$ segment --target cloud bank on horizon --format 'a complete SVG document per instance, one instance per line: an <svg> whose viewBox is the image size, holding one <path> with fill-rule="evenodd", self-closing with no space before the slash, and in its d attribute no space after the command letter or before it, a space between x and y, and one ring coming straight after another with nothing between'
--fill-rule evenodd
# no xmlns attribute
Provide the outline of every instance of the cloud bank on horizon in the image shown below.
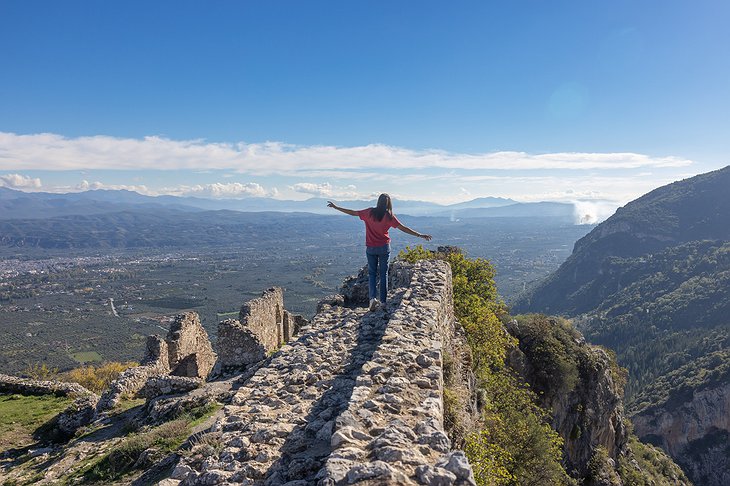
<svg viewBox="0 0 730 486"><path fill-rule="evenodd" d="M95 189L127 189L150 195L165 194L219 198L266 197L301 199L312 196L345 199L367 198L386 190L397 197L447 203L485 196L508 197L522 201L550 200L599 202L618 206L662 184L691 175L692 160L674 156L655 156L630 152L610 153L569 152L534 154L516 151L499 151L473 154L431 150L417 150L380 144L347 147L318 145L300 146L277 142L251 143L225 143L200 140L176 140L154 135L137 139L99 135L74 138L52 133L24 134L0 132L0 172L0 185L21 190L43 190L51 192L68 192ZM106 179L88 182L92 175ZM70 184L69 177L81 177Z"/></svg>

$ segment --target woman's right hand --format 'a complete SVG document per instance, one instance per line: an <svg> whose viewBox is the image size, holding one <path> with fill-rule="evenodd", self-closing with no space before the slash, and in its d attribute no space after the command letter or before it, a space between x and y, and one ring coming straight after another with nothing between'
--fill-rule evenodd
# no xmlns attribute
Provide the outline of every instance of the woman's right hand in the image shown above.
<svg viewBox="0 0 730 486"><path fill-rule="evenodd" d="M332 201L328 201L328 202L327 206L332 208L336 208L335 202L334 204Z"/></svg>
<svg viewBox="0 0 730 486"><path fill-rule="evenodd" d="M427 241L431 241L432 240L432 236L427 234L422 234L419 236Z"/></svg>

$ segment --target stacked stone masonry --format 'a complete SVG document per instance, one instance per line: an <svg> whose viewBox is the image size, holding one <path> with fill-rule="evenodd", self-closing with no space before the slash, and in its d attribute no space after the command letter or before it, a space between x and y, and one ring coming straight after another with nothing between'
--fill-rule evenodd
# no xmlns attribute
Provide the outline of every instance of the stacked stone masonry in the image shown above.
<svg viewBox="0 0 730 486"><path fill-rule="evenodd" d="M169 379L155 382L145 389L147 382L152 378L156 378L171 374L180 377L198 378L193 382L198 383L207 378L215 364L216 358L206 332L196 312L186 312L177 316L164 340L157 336L149 336L146 345L145 355L140 366L127 369L118 377L102 395L96 408L100 412L111 409L117 405L123 396L132 396L140 393L144 396L150 396L161 390L175 390L190 389L192 381Z"/></svg>
<svg viewBox="0 0 730 486"><path fill-rule="evenodd" d="M443 351L454 332L450 269L444 261L425 261L412 265L400 263L393 264L391 297L386 307L375 312L323 303L318 313L296 340L285 345L243 383L210 432L220 452L204 453L195 449L181 461L165 484L231 484L300 486L356 484L449 485L474 484L473 474L463 451L453 451L443 426Z"/></svg>
<svg viewBox="0 0 730 486"><path fill-rule="evenodd" d="M241 308L238 320L230 319L220 322L218 328L218 340L217 344L219 364L222 370L239 370L261 361L270 353L277 350L283 344L292 339L307 322L302 316L292 314L285 310L283 304L283 289L274 287L263 292L262 296L246 302Z"/></svg>
<svg viewBox="0 0 730 486"><path fill-rule="evenodd" d="M84 396L93 395L93 393L84 387L76 383L70 383L51 380L36 380L17 377L0 373L0 393L15 393L23 395L44 395L67 396Z"/></svg>
<svg viewBox="0 0 730 486"><path fill-rule="evenodd" d="M216 355L213 351L208 335L201 323L198 314L194 312L186 312L177 316L170 329L166 340L168 348L168 360L172 375L188 377L196 377L206 380L216 361Z"/></svg>

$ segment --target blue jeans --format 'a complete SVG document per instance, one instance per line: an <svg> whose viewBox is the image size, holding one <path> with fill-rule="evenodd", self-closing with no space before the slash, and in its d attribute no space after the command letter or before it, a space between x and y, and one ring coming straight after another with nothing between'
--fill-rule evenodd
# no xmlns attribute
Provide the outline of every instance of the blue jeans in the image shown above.
<svg viewBox="0 0 730 486"><path fill-rule="evenodd" d="M387 279L388 263L390 252L390 245L375 247L366 247L366 254L368 263L369 285L369 299L376 298L376 283L379 266L380 270L380 301L385 304L387 293Z"/></svg>

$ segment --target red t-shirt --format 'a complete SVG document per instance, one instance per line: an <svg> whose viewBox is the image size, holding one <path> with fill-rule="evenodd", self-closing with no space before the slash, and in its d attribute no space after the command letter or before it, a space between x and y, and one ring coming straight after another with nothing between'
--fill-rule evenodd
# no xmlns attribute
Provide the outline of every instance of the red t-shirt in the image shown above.
<svg viewBox="0 0 730 486"><path fill-rule="evenodd" d="M383 246L390 243L390 238L388 232L390 228L396 228L401 224L394 215L391 217L386 213L381 221L377 221L371 214L371 208L358 211L359 218L365 222L366 228L366 246L371 247L376 247Z"/></svg>

